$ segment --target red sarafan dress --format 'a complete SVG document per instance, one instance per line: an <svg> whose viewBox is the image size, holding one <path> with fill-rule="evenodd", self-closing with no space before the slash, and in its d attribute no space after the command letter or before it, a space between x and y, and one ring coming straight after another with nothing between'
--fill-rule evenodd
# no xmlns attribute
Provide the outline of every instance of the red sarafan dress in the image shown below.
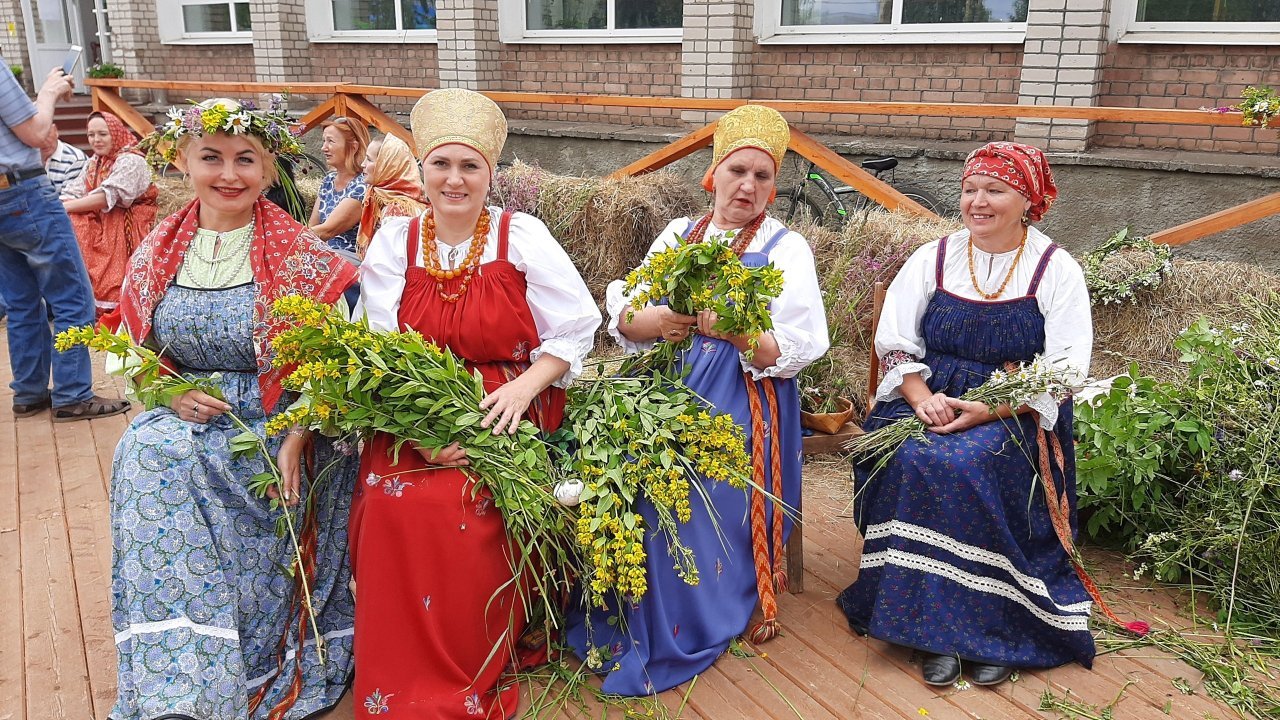
<svg viewBox="0 0 1280 720"><path fill-rule="evenodd" d="M504 681L504 672L517 660L514 646L525 626L523 606L515 583L504 522L486 490L472 499L474 479L460 469L431 467L407 444L395 464L390 451L396 438L380 433L365 446L349 527L352 568L357 581L355 702L357 717L418 718L508 718L516 712L518 688ZM539 346L539 336L527 301L525 275L507 259L510 213L504 213L499 225L497 259L481 265L467 291L455 304L442 299L434 278L418 265L420 217L409 224L408 263L399 313L400 329L414 330L451 351L481 373L489 393L529 367L529 352ZM553 430L562 420L565 398L563 389L550 387L534 400L526 417L545 430ZM444 280L444 292L457 292L461 279Z"/></svg>

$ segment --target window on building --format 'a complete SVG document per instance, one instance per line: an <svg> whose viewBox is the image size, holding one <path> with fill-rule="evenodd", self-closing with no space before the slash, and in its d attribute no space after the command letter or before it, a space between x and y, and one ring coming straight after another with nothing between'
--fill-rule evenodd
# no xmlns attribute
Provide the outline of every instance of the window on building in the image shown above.
<svg viewBox="0 0 1280 720"><path fill-rule="evenodd" d="M331 0L334 31L381 31L436 30L436 0Z"/></svg>
<svg viewBox="0 0 1280 720"><path fill-rule="evenodd" d="M992 23L1020 23L1026 21L1028 0L782 0L782 25L799 26L842 26L912 24Z"/></svg>
<svg viewBox="0 0 1280 720"><path fill-rule="evenodd" d="M1139 0L1135 20L1140 23L1183 22L1245 23L1260 22L1280 22L1280 2L1272 0Z"/></svg>
<svg viewBox="0 0 1280 720"><path fill-rule="evenodd" d="M679 42L682 34L683 16L683 0L499 0L498 18L503 42Z"/></svg>
<svg viewBox="0 0 1280 720"><path fill-rule="evenodd" d="M209 2L198 0L180 0L182 7L183 28L185 34L226 33L251 32L250 2Z"/></svg>
<svg viewBox="0 0 1280 720"><path fill-rule="evenodd" d="M590 30L680 28L682 24L682 3L678 0L525 0L527 30Z"/></svg>
<svg viewBox="0 0 1280 720"><path fill-rule="evenodd" d="M1260 45L1273 46L1280 31L1280 0L1112 0L1113 36L1126 43L1151 43Z"/></svg>
<svg viewBox="0 0 1280 720"><path fill-rule="evenodd" d="M168 43L195 44L252 43L252 26L250 2L227 0L156 0L158 30L162 41Z"/></svg>

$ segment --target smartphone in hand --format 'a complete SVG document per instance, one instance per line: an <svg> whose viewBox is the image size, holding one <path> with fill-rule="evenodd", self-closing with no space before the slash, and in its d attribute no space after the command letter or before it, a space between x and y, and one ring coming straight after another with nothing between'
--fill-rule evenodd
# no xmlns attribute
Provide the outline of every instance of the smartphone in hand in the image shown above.
<svg viewBox="0 0 1280 720"><path fill-rule="evenodd" d="M77 45L71 45L64 59L62 66L63 73L68 76L71 75L82 54L82 47Z"/></svg>

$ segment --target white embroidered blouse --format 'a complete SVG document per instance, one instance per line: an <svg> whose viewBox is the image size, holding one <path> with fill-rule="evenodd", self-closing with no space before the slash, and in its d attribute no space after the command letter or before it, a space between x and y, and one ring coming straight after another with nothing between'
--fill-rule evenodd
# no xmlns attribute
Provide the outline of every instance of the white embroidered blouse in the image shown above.
<svg viewBox="0 0 1280 720"><path fill-rule="evenodd" d="M600 313L583 280L567 254L541 221L525 213L515 213L510 221L508 259L527 279L526 297L541 344L529 354L532 363L545 352L570 364L569 370L553 384L566 388L582 371L582 363L593 348L595 332L601 322ZM371 242L360 268L361 300L354 312L358 317L363 310L372 328L384 330L398 330L397 321L407 266L406 244L410 217L389 217L384 220ZM472 241L468 239L455 247L436 240L438 256L442 267L454 267L464 259ZM479 262L486 263L497 259L501 208L490 207L491 220L488 241ZM418 256L418 265L423 267L423 258Z"/></svg>
<svg viewBox="0 0 1280 720"><path fill-rule="evenodd" d="M740 355L741 366L755 378L771 377L790 378L823 355L829 347L828 327L812 252L805 238L796 232L788 231L773 247L768 259L783 273L783 291L771 304L774 337L781 353L774 365L761 369ZM618 329L619 320L630 306L631 296L623 293L624 281L615 279L608 287L606 293L606 309L609 315L608 331L628 354L643 351L653 346L655 341L633 342L624 337ZM646 257L676 245L680 236L689 225L690 218L677 218L668 225L651 246ZM745 252L758 252L785 225L771 217L767 217L747 247ZM713 224L707 228L707 238L725 233Z"/></svg>
<svg viewBox="0 0 1280 720"><path fill-rule="evenodd" d="M886 402L901 397L900 390L904 374L917 373L927 381L932 371L922 362L927 350L922 334L922 321L925 310L936 291L936 263L939 240L921 246L904 265L887 290L875 338L875 349L886 369L877 389L876 400ZM1037 305L1045 320L1045 358L1070 371L1073 381L1081 381L1088 375L1093 341L1090 301L1080 265L1060 247L1052 254L1036 292ZM943 268L943 290L968 300L985 301L973 286L968 264L969 231L964 229L949 236ZM999 302L1026 296L1039 262L1053 241L1033 226L1028 232L1026 248ZM973 247L974 274L985 292L994 292L1004 280L1017 253L1016 249L1005 253L988 253ZM1057 416L1057 405L1047 396L1029 404L1042 414L1042 426L1052 428Z"/></svg>
<svg viewBox="0 0 1280 720"><path fill-rule="evenodd" d="M107 205L103 212L109 211L118 206L128 208L140 196L148 190L152 183L151 171L144 158L134 153L121 153L116 159L108 174L92 192L101 192L106 196ZM86 195L86 182L96 166L98 158L94 157L89 159L80 175L66 183L61 190L61 198L80 198Z"/></svg>

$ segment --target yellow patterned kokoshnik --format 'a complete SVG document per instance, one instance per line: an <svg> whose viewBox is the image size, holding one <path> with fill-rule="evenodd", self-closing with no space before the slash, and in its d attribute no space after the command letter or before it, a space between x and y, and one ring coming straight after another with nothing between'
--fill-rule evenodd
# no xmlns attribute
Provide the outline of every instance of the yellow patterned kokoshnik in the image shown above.
<svg viewBox="0 0 1280 720"><path fill-rule="evenodd" d="M716 168L731 152L748 147L760 149L770 154L775 162L775 169L780 166L789 144L790 134L786 120L774 109L759 105L743 105L725 114L718 122L714 135L712 168Z"/></svg>
<svg viewBox="0 0 1280 720"><path fill-rule="evenodd" d="M448 144L459 143L475 149L486 159L492 172L496 171L497 162L506 140L508 129L505 117L498 105L482 94L459 88L449 88L429 92L418 101L411 112L411 125L418 158L423 158L437 147Z"/></svg>

